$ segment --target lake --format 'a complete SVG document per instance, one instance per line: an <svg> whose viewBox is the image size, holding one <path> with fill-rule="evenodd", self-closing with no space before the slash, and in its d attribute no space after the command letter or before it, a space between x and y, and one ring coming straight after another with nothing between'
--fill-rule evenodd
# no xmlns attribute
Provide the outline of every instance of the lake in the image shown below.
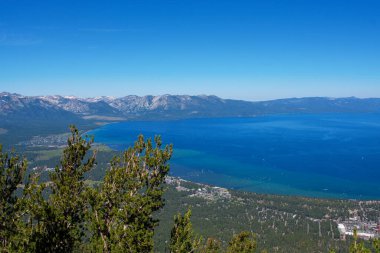
<svg viewBox="0 0 380 253"><path fill-rule="evenodd" d="M149 137L160 134L164 143L174 143L174 154L171 162L171 174L190 180L229 188L262 193L297 195L316 197L355 199L380 199L380 114L317 114L309 115L297 114L295 115L275 115L250 118L216 118L163 121L138 121L124 122L106 125L90 132L97 142L106 144L115 149L122 150L133 144L139 134Z"/></svg>

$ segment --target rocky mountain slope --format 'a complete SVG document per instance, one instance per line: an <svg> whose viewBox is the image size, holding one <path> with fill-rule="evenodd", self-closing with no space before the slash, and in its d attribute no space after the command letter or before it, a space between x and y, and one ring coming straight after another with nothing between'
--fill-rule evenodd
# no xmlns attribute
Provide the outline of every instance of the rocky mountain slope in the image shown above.
<svg viewBox="0 0 380 253"><path fill-rule="evenodd" d="M369 99L361 99L352 97L348 98L325 98L321 97L303 98L295 98L256 102L243 101L239 100L224 99L214 96L163 95L161 96L127 96L118 98L108 97L86 98L55 96L25 96L2 92L0 95L0 115L14 116L19 115L25 119L29 116L52 114L56 116L73 117L78 116L80 117L92 115L112 117L121 117L126 119L133 118L155 118L159 119L166 118L211 117L247 117L266 114L287 113L323 113L340 112L344 113L355 112L380 112L380 99L375 98Z"/></svg>
<svg viewBox="0 0 380 253"><path fill-rule="evenodd" d="M212 117L251 117L270 114L313 113L380 113L380 99L376 98L369 99L349 98L325 98L321 97L301 98L295 98L256 102L238 100L224 99L214 96L163 95L159 96L127 96L118 98L108 97L86 98L55 96L26 96L4 92L0 96L0 143L6 143L10 144L27 140L36 135L42 136L67 132L69 124L74 124L82 130L87 130L108 122L127 120L157 120Z"/></svg>

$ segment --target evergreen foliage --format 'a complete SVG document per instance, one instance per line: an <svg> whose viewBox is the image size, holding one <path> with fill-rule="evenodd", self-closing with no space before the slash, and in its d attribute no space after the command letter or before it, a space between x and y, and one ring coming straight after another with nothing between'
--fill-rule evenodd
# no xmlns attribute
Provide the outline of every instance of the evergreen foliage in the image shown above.
<svg viewBox="0 0 380 253"><path fill-rule="evenodd" d="M353 236L354 240L350 247L350 253L371 253L371 251L365 247L363 242L358 242L358 238L357 231L358 230L354 229Z"/></svg>
<svg viewBox="0 0 380 253"><path fill-rule="evenodd" d="M200 238L197 239L194 233L192 226L191 219L190 221L191 215L191 211L190 209L183 215L179 214L174 217L174 226L171 231L170 246L170 252L175 253L183 253L194 252L199 246L200 242Z"/></svg>
<svg viewBox="0 0 380 253"><path fill-rule="evenodd" d="M94 249L98 251L109 252L151 252L153 248L153 237L154 229L158 224L158 220L154 219L152 214L162 208L164 204L162 196L164 191L163 185L165 178L169 171L169 166L167 163L172 154L172 146L167 146L161 150L162 143L159 137L155 137L155 146L150 139L146 140L140 135L134 145L125 152L123 156L114 158L111 164L111 168L107 171L103 182L99 189L93 189L88 193L91 207L89 215L91 224L90 228L93 234L92 240Z"/></svg>
<svg viewBox="0 0 380 253"><path fill-rule="evenodd" d="M376 253L380 253L380 239L376 239L373 241L373 245L374 251Z"/></svg>
<svg viewBox="0 0 380 253"><path fill-rule="evenodd" d="M205 245L204 246L201 250L201 253L217 253L221 252L221 242L214 238L208 238Z"/></svg>
<svg viewBox="0 0 380 253"><path fill-rule="evenodd" d="M372 249L368 248L364 245L363 241L359 242L358 240L358 236L357 231L355 228L353 234L353 239L354 239L350 246L349 252L352 253L379 253L380 251L380 239L374 239L372 242Z"/></svg>
<svg viewBox="0 0 380 253"><path fill-rule="evenodd" d="M14 154L9 155L2 152L2 147L0 144L0 246L2 249L9 250L14 247L14 240L11 239L18 234L17 228L20 221L20 208L16 194L17 187L21 184L25 172L27 167L27 161Z"/></svg>
<svg viewBox="0 0 380 253"><path fill-rule="evenodd" d="M95 163L95 153L85 161L85 157L93 141L82 138L75 126L70 126L71 135L68 139L67 147L64 149L62 158L60 163L50 175L50 182L39 184L39 175L30 175L29 181L25 187L23 203L25 210L25 218L28 222L23 230L27 239L22 246L24 251L39 252L42 248L46 252L72 252L75 246L81 243L84 232L85 213L87 207L85 194L89 188L84 181L84 174L92 169Z"/></svg>
<svg viewBox="0 0 380 253"><path fill-rule="evenodd" d="M191 219L191 210L190 209L183 215L179 214L174 217L174 227L172 228L170 242L170 252L175 253L187 253L191 252L210 253L217 253L222 252L221 246L219 241L213 238L208 238L205 245L201 245L202 238L195 235L192 226ZM251 232L242 232L236 235L232 238L226 251L228 253L252 253L256 251L256 244L255 235Z"/></svg>
<svg viewBox="0 0 380 253"><path fill-rule="evenodd" d="M251 253L255 252L256 248L256 241L255 236L252 232L248 232L244 231L234 236L229 243L229 245L227 249L227 253L234 253L238 252L243 253Z"/></svg>

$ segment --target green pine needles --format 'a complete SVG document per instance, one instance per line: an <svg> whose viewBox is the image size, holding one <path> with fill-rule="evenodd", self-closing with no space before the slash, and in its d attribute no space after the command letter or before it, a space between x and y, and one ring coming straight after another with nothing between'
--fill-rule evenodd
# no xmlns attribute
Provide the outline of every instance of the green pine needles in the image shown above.
<svg viewBox="0 0 380 253"><path fill-rule="evenodd" d="M171 231L170 248L170 252L177 253L182 253L193 252L197 250L200 244L200 238L196 238L193 231L192 224L190 220L191 216L191 210L189 209L183 216L179 214L174 217L174 222L175 222L174 226Z"/></svg>
<svg viewBox="0 0 380 253"><path fill-rule="evenodd" d="M0 146L1 205L0 210L0 252L73 252L79 250L94 252L152 252L154 229L159 223L152 215L164 206L163 196L165 179L169 171L168 163L172 154L172 145L162 147L161 137L156 137L153 141L140 136L133 146L122 155L113 159L101 184L93 189L85 181L85 174L94 168L96 152L90 152L93 139L83 138L75 127L70 126L71 133L59 165L50 173L48 182L41 182L39 173L32 173L23 181L27 166L26 160L14 155L3 154Z"/></svg>
<svg viewBox="0 0 380 253"><path fill-rule="evenodd" d="M10 251L17 248L15 240L13 240L18 234L17 228L21 219L22 211L16 196L16 192L20 183L22 182L27 166L27 161L14 154L9 155L2 152L2 147L0 144L0 245L1 251Z"/></svg>
<svg viewBox="0 0 380 253"><path fill-rule="evenodd" d="M90 229L93 233L92 241L94 250L106 252L151 252L153 249L153 239L154 229L158 224L158 220L153 218L153 213L161 209L164 204L162 196L164 191L163 185L165 178L169 171L168 161L171 157L172 153L172 146L167 146L161 150L162 143L159 137L155 137L155 145L150 139L146 140L140 135L134 146L130 148L120 157L116 157L111 163L111 167L107 172L102 185L97 189L92 189L88 192L90 207L89 211Z"/></svg>
<svg viewBox="0 0 380 253"><path fill-rule="evenodd" d="M80 244L84 235L85 218L85 214L88 208L86 194L89 188L85 183L84 178L85 173L91 170L95 163L95 152L85 160L86 156L91 147L92 141L83 139L76 128L71 126L71 135L68 140L67 146L64 150L60 165L56 167L54 172L50 173L50 180L45 183L39 183L39 174L31 174L24 190L23 198L20 201L24 208L24 220L27 221L23 230L25 234L25 240L22 246L22 251L27 252L40 252L42 248L44 252L71 252Z"/></svg>

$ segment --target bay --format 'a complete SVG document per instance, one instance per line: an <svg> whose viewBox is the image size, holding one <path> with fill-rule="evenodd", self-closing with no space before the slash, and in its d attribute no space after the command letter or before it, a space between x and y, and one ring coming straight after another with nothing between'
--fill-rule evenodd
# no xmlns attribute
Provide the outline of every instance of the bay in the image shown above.
<svg viewBox="0 0 380 253"><path fill-rule="evenodd" d="M247 118L214 118L160 121L130 121L105 125L90 132L97 142L103 143L117 150L123 150L132 144L140 133L147 137L161 136L164 143L174 143L174 154L171 162L171 174L190 180L235 189L264 193L351 199L380 199L380 114L292 114L290 115L276 115Z"/></svg>

